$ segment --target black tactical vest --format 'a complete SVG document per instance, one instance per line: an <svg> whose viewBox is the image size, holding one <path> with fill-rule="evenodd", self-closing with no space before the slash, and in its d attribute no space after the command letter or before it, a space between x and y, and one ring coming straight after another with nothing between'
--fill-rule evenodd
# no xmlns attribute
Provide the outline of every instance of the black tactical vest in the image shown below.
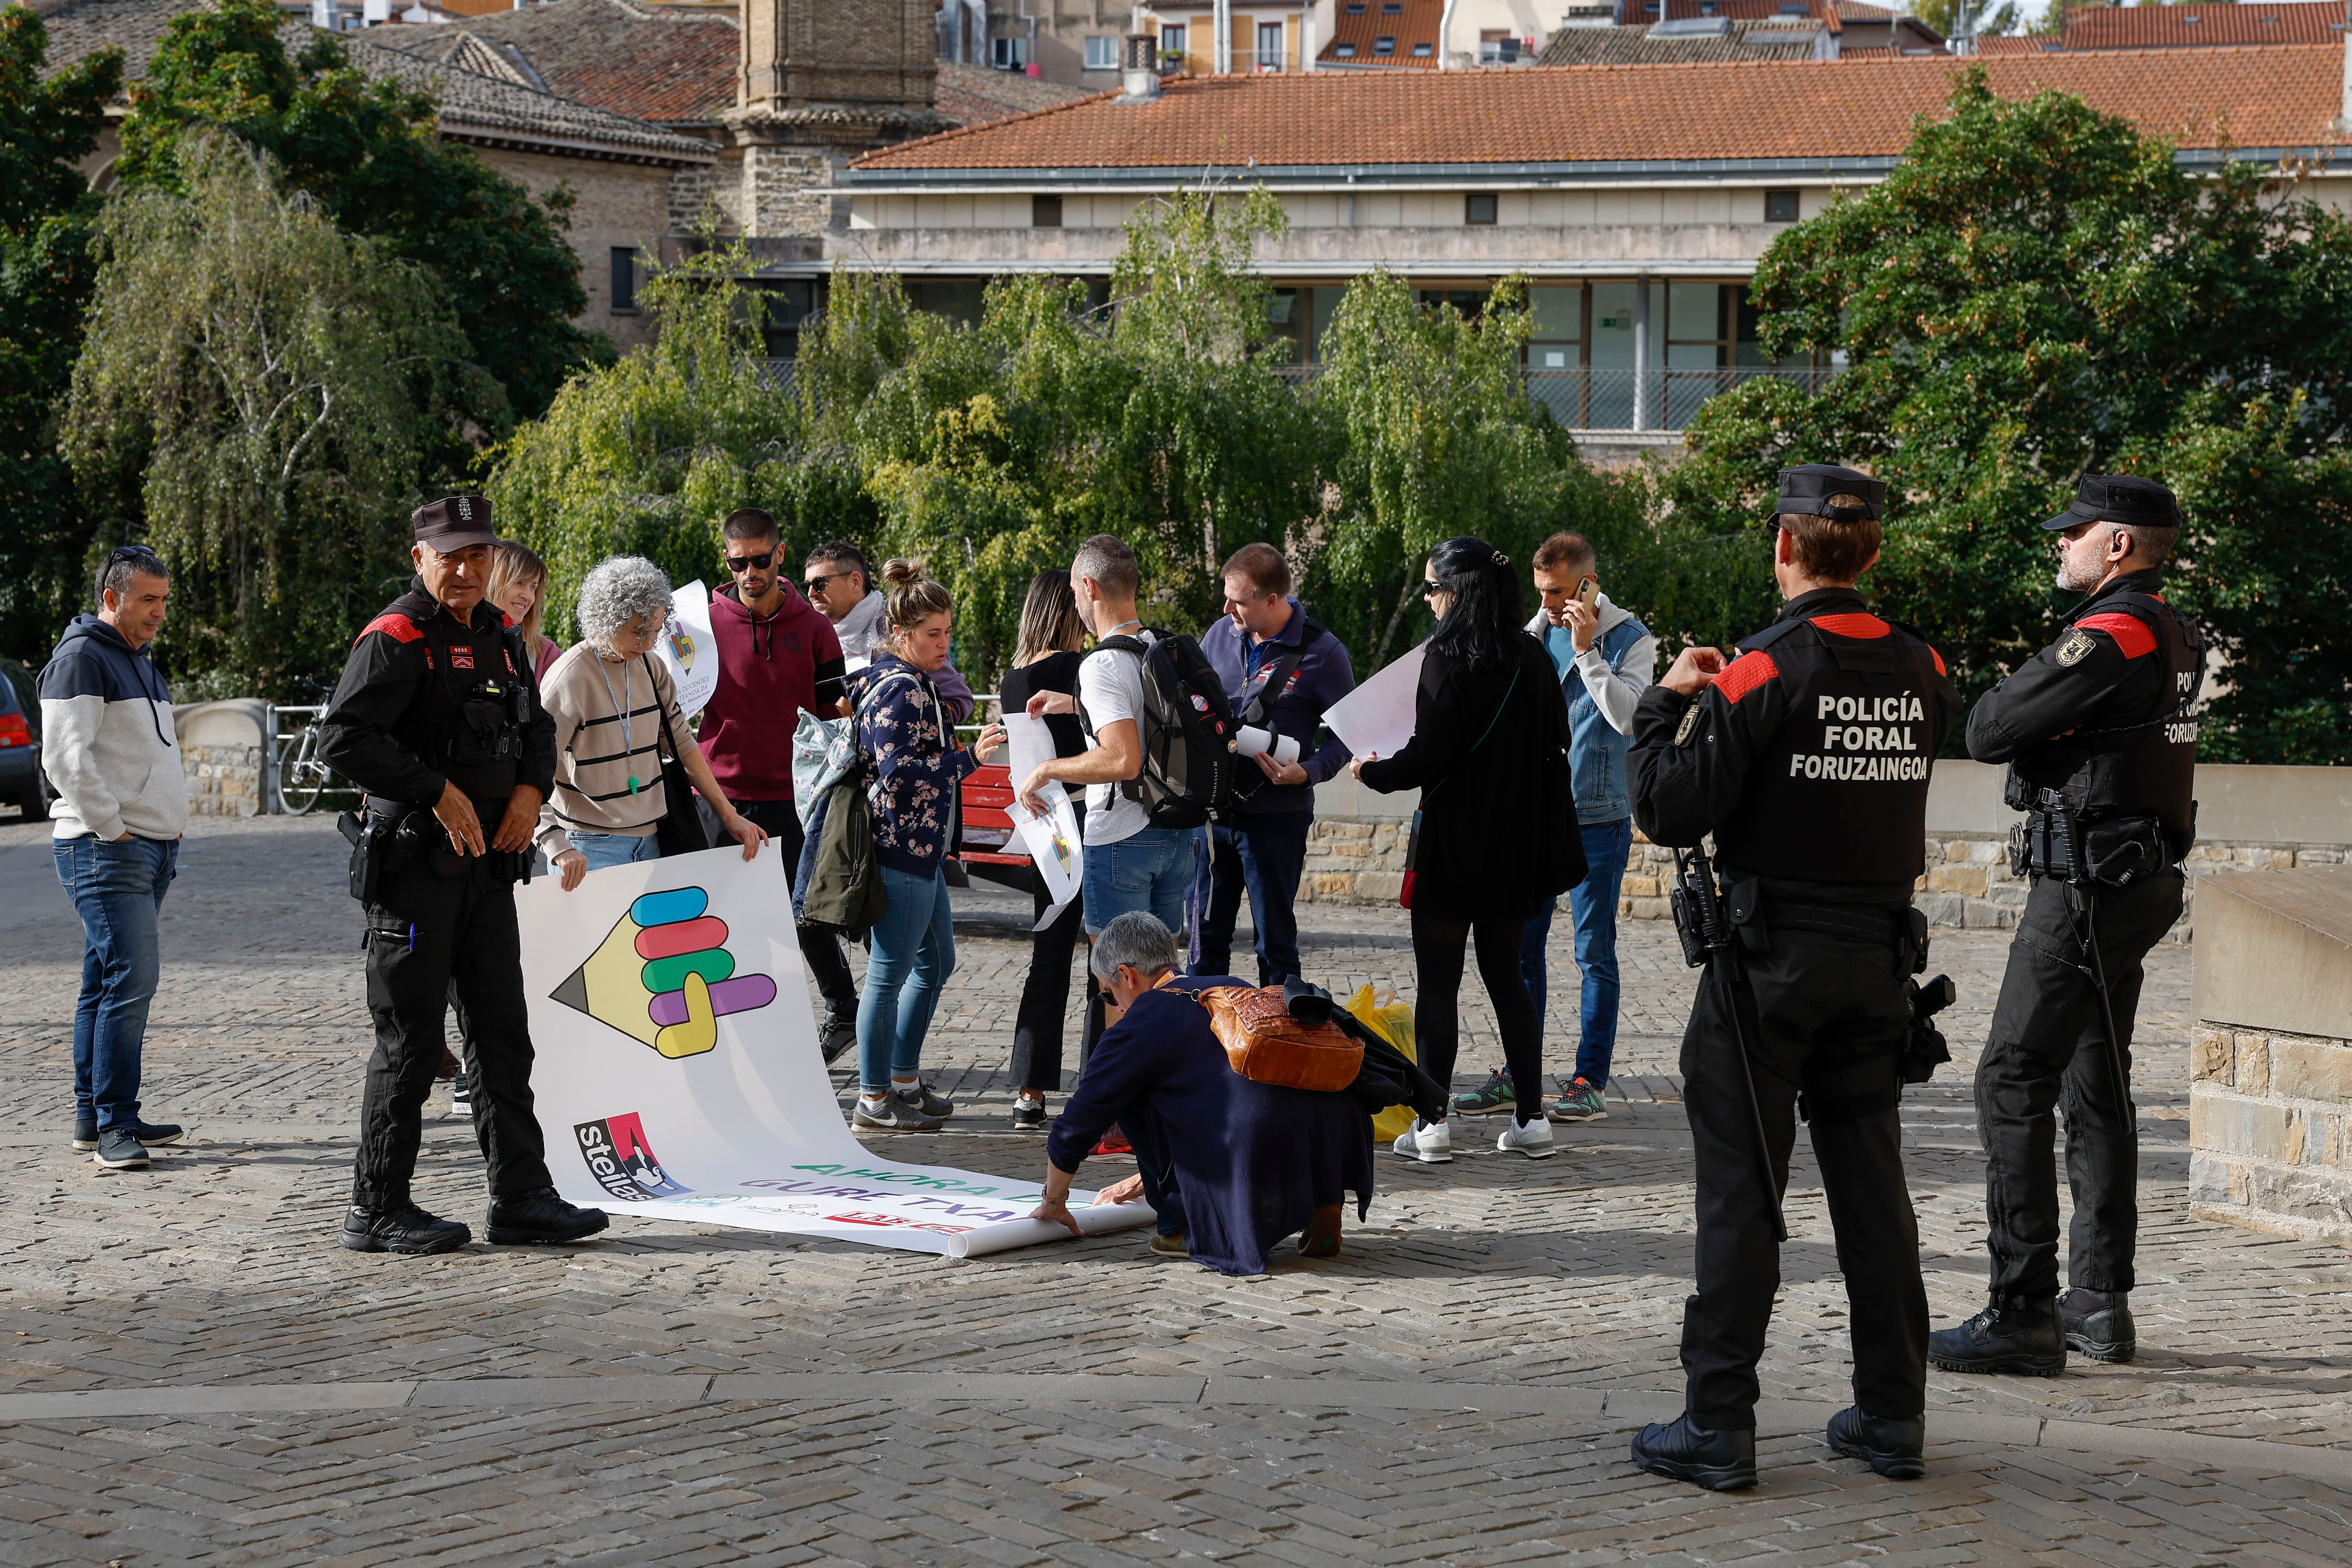
<svg viewBox="0 0 2352 1568"><path fill-rule="evenodd" d="M510 635L499 610L486 603L476 607L474 626L464 627L428 595L414 591L394 601L367 629L386 629L402 641L423 641L428 674L415 700L391 730L395 740L443 773L477 802L499 802L511 795L518 774L523 731L532 715L531 684L522 672L526 663L518 635ZM384 622L404 622L408 635Z"/></svg>
<svg viewBox="0 0 2352 1568"><path fill-rule="evenodd" d="M1764 653L1777 668L1786 705L1777 731L1751 738L1746 786L1737 807L1715 829L1719 858L1729 868L1777 880L1906 889L1924 869L1926 805L1931 764L1955 716L1940 695L1947 686L1935 651L1915 632L1866 613L1844 612L1781 620L1741 643L1741 654Z"/></svg>
<svg viewBox="0 0 2352 1568"><path fill-rule="evenodd" d="M2102 721L2035 748L2012 762L2004 798L2012 810L2072 812L2084 826L2121 817L2155 817L2171 839L2172 858L2186 853L2194 832L2193 771L2199 724L2190 712L2201 686L2204 649L2197 629L2160 597L2134 592L2117 592L2086 603L2069 616L2069 625L2113 614L2127 615L2152 631L2168 679L2147 712L2136 715L2102 715Z"/></svg>

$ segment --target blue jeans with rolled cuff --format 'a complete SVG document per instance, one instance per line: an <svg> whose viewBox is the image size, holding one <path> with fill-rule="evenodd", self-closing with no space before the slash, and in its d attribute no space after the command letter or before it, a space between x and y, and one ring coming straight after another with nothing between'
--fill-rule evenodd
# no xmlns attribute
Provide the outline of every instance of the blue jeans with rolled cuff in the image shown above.
<svg viewBox="0 0 2352 1568"><path fill-rule="evenodd" d="M916 1074L930 1020L956 962L950 900L943 865L927 877L883 866L878 869L887 900L887 909L871 931L871 949L856 1016L861 1085L868 1093L887 1090L894 1077Z"/></svg>
<svg viewBox="0 0 2352 1568"><path fill-rule="evenodd" d="M1630 817L1610 822L1580 824L1580 833L1589 875L1569 893L1574 929L1574 956L1581 973L1580 1029L1575 1072L1598 1089L1607 1088L1620 1011L1621 976L1616 949L1616 926L1622 885L1630 858L1632 826ZM1522 953L1522 971L1534 1001L1539 1031L1546 1006L1546 943L1557 906L1556 899L1529 921Z"/></svg>
<svg viewBox="0 0 2352 1568"><path fill-rule="evenodd" d="M139 1124L142 1056L150 1007L160 980L159 911L175 874L180 841L141 838L105 840L86 835L52 842L58 874L85 928L85 954L73 1031L77 1119L94 1119L100 1130Z"/></svg>

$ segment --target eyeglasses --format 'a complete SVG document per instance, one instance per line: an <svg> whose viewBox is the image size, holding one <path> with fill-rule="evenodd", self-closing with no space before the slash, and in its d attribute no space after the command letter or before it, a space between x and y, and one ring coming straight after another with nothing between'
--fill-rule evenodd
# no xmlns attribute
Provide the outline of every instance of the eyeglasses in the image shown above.
<svg viewBox="0 0 2352 1568"><path fill-rule="evenodd" d="M129 544L113 548L107 559L107 563L110 565L121 562L161 559L152 548L142 544Z"/></svg>
<svg viewBox="0 0 2352 1568"><path fill-rule="evenodd" d="M805 582L804 586L807 592L816 593L824 591L825 585L833 581L843 578L855 574L847 572L810 575Z"/></svg>
<svg viewBox="0 0 2352 1568"><path fill-rule="evenodd" d="M1425 582L1422 595L1426 600L1431 599L1446 591L1440 583L1433 580Z"/></svg>
<svg viewBox="0 0 2352 1568"><path fill-rule="evenodd" d="M725 563L732 574L740 574L748 571L763 571L769 569L774 559L775 552L772 551L746 556L724 556Z"/></svg>

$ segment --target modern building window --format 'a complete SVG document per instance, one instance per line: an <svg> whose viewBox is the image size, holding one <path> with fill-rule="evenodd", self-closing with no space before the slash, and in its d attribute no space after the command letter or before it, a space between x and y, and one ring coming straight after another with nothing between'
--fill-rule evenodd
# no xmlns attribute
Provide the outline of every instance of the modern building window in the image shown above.
<svg viewBox="0 0 2352 1568"><path fill-rule="evenodd" d="M1161 64L1164 69L1178 70L1187 68L1188 28L1183 23L1161 26L1160 44Z"/></svg>
<svg viewBox="0 0 2352 1568"><path fill-rule="evenodd" d="M1433 54L1434 47L1432 42L1423 41L1413 43L1411 53L1412 57L1418 58L1431 58Z"/></svg>
<svg viewBox="0 0 2352 1568"><path fill-rule="evenodd" d="M1480 63L1485 65L1513 64L1519 58L1522 39L1503 30L1482 30L1480 37Z"/></svg>
<svg viewBox="0 0 2352 1568"><path fill-rule="evenodd" d="M1113 70L1118 68L1118 38L1111 36L1096 36L1084 38L1084 69L1090 71Z"/></svg>
<svg viewBox="0 0 2352 1568"><path fill-rule="evenodd" d="M1473 226L1491 226L1497 222L1498 196L1493 193L1466 193L1465 197L1465 223Z"/></svg>
<svg viewBox="0 0 2352 1568"><path fill-rule="evenodd" d="M1353 16L1365 14L1367 7L1366 0L1348 0L1345 9L1346 14Z"/></svg>
<svg viewBox="0 0 2352 1568"><path fill-rule="evenodd" d="M996 38L992 41L992 63L996 68L1008 71L1024 70L1029 62L1029 40L1024 37L1008 37Z"/></svg>
<svg viewBox="0 0 2352 1568"><path fill-rule="evenodd" d="M1046 228L1058 228L1064 226L1063 199L1060 195L1033 195L1032 221L1033 227Z"/></svg>
<svg viewBox="0 0 2352 1568"><path fill-rule="evenodd" d="M638 308L636 298L636 250L633 247L613 247L610 252L610 279L611 310L614 313L635 313Z"/></svg>
<svg viewBox="0 0 2352 1568"><path fill-rule="evenodd" d="M1585 368L1584 342L1587 336L1588 291L1580 286L1538 286L1529 289L1530 328L1525 353L1529 396L1549 408L1558 423L1572 428L1591 426L1591 379Z"/></svg>
<svg viewBox="0 0 2352 1568"><path fill-rule="evenodd" d="M1351 42L1340 42L1334 45L1334 58L1340 59L1351 59L1357 56L1357 46Z"/></svg>
<svg viewBox="0 0 2352 1568"><path fill-rule="evenodd" d="M1285 25L1280 22L1260 22L1256 28L1256 53L1254 64L1256 70L1263 72L1278 72L1286 68Z"/></svg>
<svg viewBox="0 0 2352 1568"><path fill-rule="evenodd" d="M1384 0L1382 6L1382 15L1402 15L1403 7L1401 0Z"/></svg>
<svg viewBox="0 0 2352 1568"><path fill-rule="evenodd" d="M1381 35L1374 39L1373 52L1376 57L1386 57L1394 55L1396 40L1392 35Z"/></svg>
<svg viewBox="0 0 2352 1568"><path fill-rule="evenodd" d="M1800 215L1800 193L1793 189L1777 189L1765 192L1765 221L1769 223L1786 223L1798 221Z"/></svg>

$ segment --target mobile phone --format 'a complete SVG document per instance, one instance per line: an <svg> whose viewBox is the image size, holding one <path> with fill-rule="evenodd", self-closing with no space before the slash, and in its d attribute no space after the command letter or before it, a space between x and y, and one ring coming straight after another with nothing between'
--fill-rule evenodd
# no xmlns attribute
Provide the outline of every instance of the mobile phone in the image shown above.
<svg viewBox="0 0 2352 1568"><path fill-rule="evenodd" d="M1595 607L1599 595L1597 578L1588 575L1581 580L1574 595L1588 609Z"/></svg>

